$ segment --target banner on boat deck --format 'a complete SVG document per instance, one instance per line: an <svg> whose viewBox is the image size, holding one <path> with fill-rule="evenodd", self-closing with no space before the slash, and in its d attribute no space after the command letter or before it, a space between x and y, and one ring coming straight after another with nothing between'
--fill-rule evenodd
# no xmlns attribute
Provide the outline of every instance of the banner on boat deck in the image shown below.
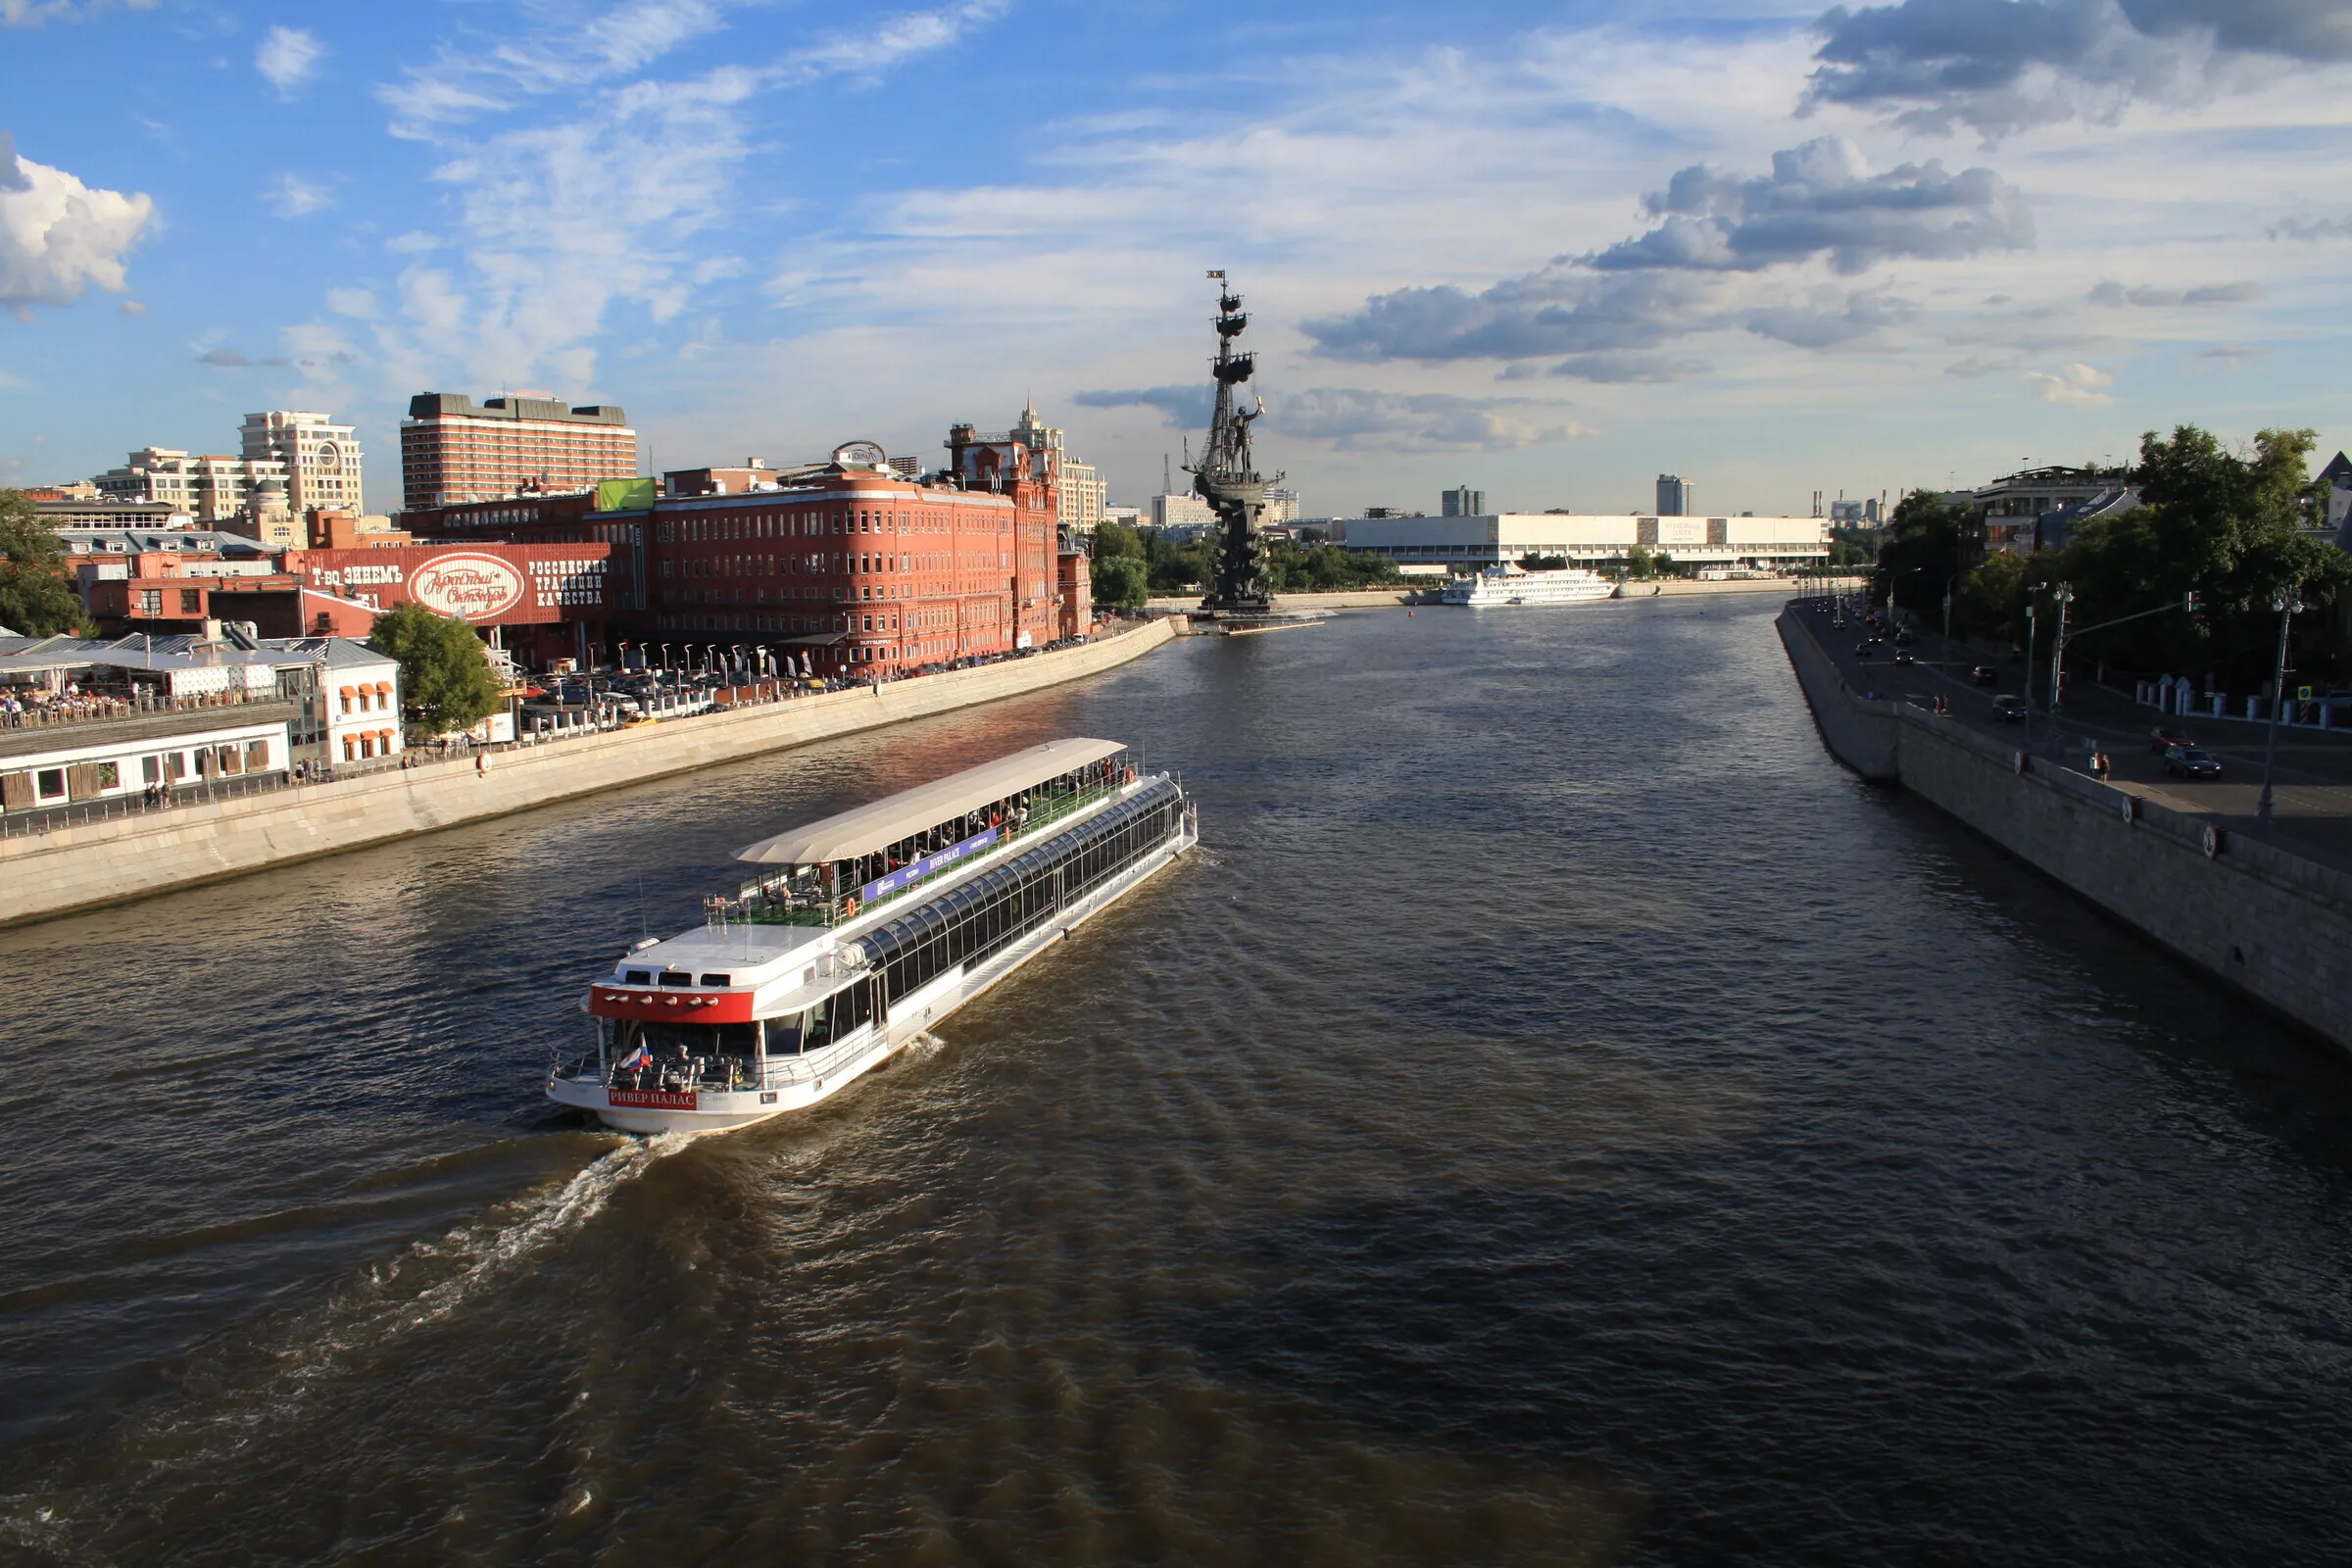
<svg viewBox="0 0 2352 1568"><path fill-rule="evenodd" d="M698 1109L699 1096L694 1092L640 1091L614 1088L609 1091L609 1104L614 1108L646 1108L691 1110Z"/></svg>
<svg viewBox="0 0 2352 1568"><path fill-rule="evenodd" d="M897 891L969 855L998 844L1003 829L993 826L981 833L899 868L861 887L858 896L861 904L869 904L877 898Z"/></svg>

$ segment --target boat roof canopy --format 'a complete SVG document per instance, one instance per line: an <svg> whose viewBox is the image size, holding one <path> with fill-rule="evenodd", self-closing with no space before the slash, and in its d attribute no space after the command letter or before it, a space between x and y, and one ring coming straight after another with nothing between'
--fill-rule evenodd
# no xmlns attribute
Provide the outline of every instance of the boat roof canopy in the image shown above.
<svg viewBox="0 0 2352 1568"><path fill-rule="evenodd" d="M1125 742L1091 738L1067 738L1045 743L759 842L734 853L737 860L769 864L816 864L869 854L1041 783L1125 751Z"/></svg>

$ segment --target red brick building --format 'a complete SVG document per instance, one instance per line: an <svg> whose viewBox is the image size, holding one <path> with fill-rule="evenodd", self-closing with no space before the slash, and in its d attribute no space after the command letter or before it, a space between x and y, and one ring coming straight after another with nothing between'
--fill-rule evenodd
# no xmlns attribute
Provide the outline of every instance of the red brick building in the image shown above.
<svg viewBox="0 0 2352 1568"><path fill-rule="evenodd" d="M960 424L950 433L948 468L923 478L905 478L867 442L843 447L829 463L775 471L775 484L746 493L662 498L650 514L647 637L772 647L832 674L885 673L924 664L1043 645L1059 635L1056 489L1051 462L1005 436L982 437Z"/></svg>

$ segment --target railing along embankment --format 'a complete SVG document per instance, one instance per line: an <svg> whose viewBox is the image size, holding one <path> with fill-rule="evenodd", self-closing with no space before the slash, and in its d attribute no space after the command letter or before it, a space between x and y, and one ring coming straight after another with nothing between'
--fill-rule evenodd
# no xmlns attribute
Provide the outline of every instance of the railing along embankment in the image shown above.
<svg viewBox="0 0 2352 1568"><path fill-rule="evenodd" d="M1100 641L987 665L817 694L786 703L756 705L571 739L558 745L517 748L256 795L175 805L170 811L77 823L44 833L0 840L0 926L110 904L732 761L743 758L1016 696L1114 668L1161 645L1176 633L1169 621L1155 620Z"/></svg>
<svg viewBox="0 0 2352 1568"><path fill-rule="evenodd" d="M1900 784L2088 901L2272 1008L2346 1050L2352 1050L2352 876L2229 827L2214 815L2174 808L2132 786L2100 781L1914 705L1854 691L1793 609L1780 616L1779 629L1801 687L1831 753L1867 778Z"/></svg>

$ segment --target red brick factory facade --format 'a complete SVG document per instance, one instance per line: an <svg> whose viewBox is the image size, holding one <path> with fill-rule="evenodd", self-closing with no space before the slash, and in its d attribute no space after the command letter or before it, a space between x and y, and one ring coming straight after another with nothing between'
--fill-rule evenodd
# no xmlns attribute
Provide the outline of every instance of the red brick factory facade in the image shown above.
<svg viewBox="0 0 2352 1568"><path fill-rule="evenodd" d="M398 519L408 532L449 548L479 539L481 551L595 549L605 562L599 602L549 607L560 620L584 624L585 658L610 661L620 639L644 646L766 648L818 673L856 677L1045 645L1091 629L1091 602L1083 548L1060 532L1055 454L959 424L951 430L943 469L910 477L868 442L850 443L824 462L793 467L681 470L662 485L605 485L605 500L633 502L599 512L596 492L522 494L411 511ZM320 585L357 598L387 587L347 576ZM549 655L584 656L543 637L529 646Z"/></svg>

